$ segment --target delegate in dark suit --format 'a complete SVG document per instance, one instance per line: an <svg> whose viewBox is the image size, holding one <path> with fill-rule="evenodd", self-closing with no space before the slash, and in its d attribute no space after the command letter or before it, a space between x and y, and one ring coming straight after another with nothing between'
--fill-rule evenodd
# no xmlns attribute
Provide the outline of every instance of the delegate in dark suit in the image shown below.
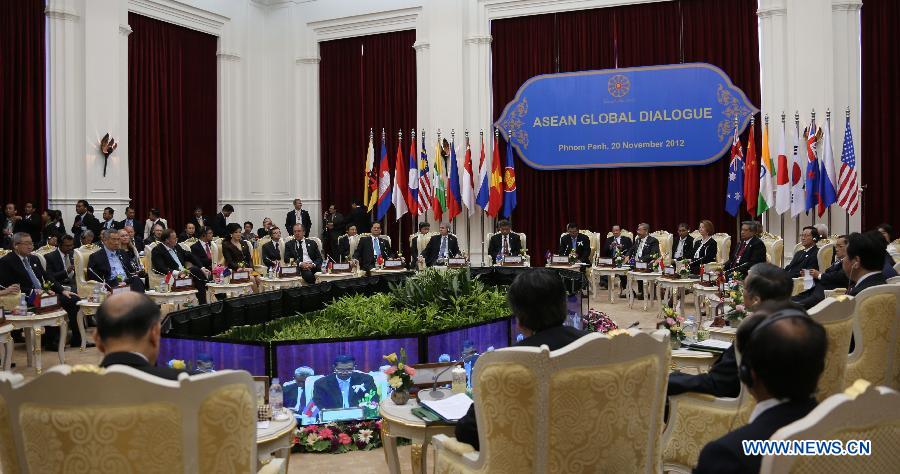
<svg viewBox="0 0 900 474"><path fill-rule="evenodd" d="M589 333L569 326L556 326L536 333L514 344L513 347L539 347L546 344L551 351L560 349ZM458 420L455 430L455 436L458 441L472 445L478 451L480 447L475 412L475 404L473 403L464 417Z"/></svg>
<svg viewBox="0 0 900 474"><path fill-rule="evenodd" d="M264 266L269 267L275 266L276 263L282 260L281 252L286 251L284 242L282 241L274 242L276 241L270 241L262 246L261 251L262 262Z"/></svg>
<svg viewBox="0 0 900 474"><path fill-rule="evenodd" d="M69 328L76 328L76 318L78 311L77 302L79 298L73 294L70 298L62 294L63 290L62 285L47 275L37 256L32 254L25 257L27 263L31 268L39 284L35 286L25 267L25 262L14 250L0 259L0 283L5 287L15 284L19 285L21 293L28 295L35 289L40 290L44 281L51 283L51 288L59 297L60 304L67 313L69 318ZM58 327L49 327L47 331L47 346L52 345L53 338L58 340L59 332ZM78 331L73 331L73 336L70 342L73 347L81 345L81 339Z"/></svg>
<svg viewBox="0 0 900 474"><path fill-rule="evenodd" d="M762 456L747 456L743 454L742 441L747 440L767 440L777 431L781 428L808 415L818 405L814 399L802 401L789 401L771 408L763 412L752 422L731 432L720 438L707 444L701 451L694 473L759 473Z"/></svg>
<svg viewBox="0 0 900 474"><path fill-rule="evenodd" d="M70 286L74 286L74 263L72 254L63 255L61 251L58 249L44 255L47 272L53 280L63 285ZM68 267L71 271L66 271L66 266L63 259L68 260Z"/></svg>
<svg viewBox="0 0 900 474"><path fill-rule="evenodd" d="M299 211L293 210L289 211L286 215L285 228L288 233L292 233L294 224L300 223L304 228L306 235L309 235L311 227L311 219L308 212L302 209ZM300 215L300 219L298 223L297 215L298 211Z"/></svg>
<svg viewBox="0 0 900 474"><path fill-rule="evenodd" d="M694 375L674 372L669 375L669 381L667 389L667 395L672 396L687 392L705 393L718 397L737 397L740 391L740 386L734 344L725 350L713 364L707 373Z"/></svg>
<svg viewBox="0 0 900 474"><path fill-rule="evenodd" d="M210 226L211 222L207 216L202 216L199 220L196 216L192 215L188 222L194 224L197 233L199 233L203 226Z"/></svg>
<svg viewBox="0 0 900 474"><path fill-rule="evenodd" d="M813 288L804 291L792 297L791 300L807 309L809 309L825 299L825 291L840 288L848 288L850 283L848 278L842 267L842 262L839 260L824 272L820 274L819 278L815 280Z"/></svg>
<svg viewBox="0 0 900 474"><path fill-rule="evenodd" d="M239 248L230 240L223 240L222 243L221 250L225 265L232 270L235 270L242 267L241 262L245 268L246 268L252 265L252 254L249 245L246 241L240 241L241 247Z"/></svg>
<svg viewBox="0 0 900 474"><path fill-rule="evenodd" d="M228 239L227 230L226 231L227 223L227 219L224 214L220 212L215 217L212 223L212 227L214 235L224 239Z"/></svg>
<svg viewBox="0 0 900 474"><path fill-rule="evenodd" d="M99 236L101 229L101 225L98 219L88 212L86 212L81 216L76 215L71 229L77 246L80 245L82 232L85 230L90 230L95 235L95 239L99 238Z"/></svg>
<svg viewBox="0 0 900 474"><path fill-rule="evenodd" d="M111 264L105 246L101 246L100 250L93 252L88 259L88 266L87 279L93 281L102 281L110 287L117 287L119 282L116 277L112 275ZM118 251L113 251L115 258L119 258L119 263L126 274L123 280L133 291L144 292L145 288L142 280L136 274L136 269L130 264L124 260Z"/></svg>
<svg viewBox="0 0 900 474"><path fill-rule="evenodd" d="M321 271L322 261L322 256L320 251L316 242L310 239L303 239L303 241L293 240L288 243L285 249L285 261L295 260L298 266L304 261L304 257L306 254L316 267L309 269L300 268L300 273L302 277L307 283L311 284L315 283L315 273Z"/></svg>
<svg viewBox="0 0 900 474"><path fill-rule="evenodd" d="M203 268L211 270L212 268L212 252L211 243L204 242L200 240L191 245L191 253Z"/></svg>
<svg viewBox="0 0 900 474"><path fill-rule="evenodd" d="M20 227L22 232L26 232L32 237L32 241L36 244L40 241L42 228L41 217L37 212L32 212L34 213L24 215L19 222Z"/></svg>
<svg viewBox="0 0 900 474"><path fill-rule="evenodd" d="M330 374L315 381L313 391L313 401L318 409L330 409L343 407L343 398L336 374ZM370 392L376 390L374 380L372 376L366 373L356 372L351 372L349 379L348 407L357 407L364 396ZM378 401L377 393L372 401Z"/></svg>
<svg viewBox="0 0 900 474"><path fill-rule="evenodd" d="M748 241L739 243L732 254L731 257L724 267L725 271L737 271L745 275L752 266L758 263L766 262L766 254L765 245L758 237L753 237Z"/></svg>
<svg viewBox="0 0 900 474"><path fill-rule="evenodd" d="M574 250L579 262L587 264L590 264L590 240L586 235L579 233L574 240L571 235L567 233L560 238L558 255L568 255Z"/></svg>
<svg viewBox="0 0 900 474"><path fill-rule="evenodd" d="M873 287L887 284L885 276L882 272L877 272L868 275L848 290L847 294L851 296L856 296L865 289Z"/></svg>
<svg viewBox="0 0 900 474"><path fill-rule="evenodd" d="M615 235L608 237L605 242L603 251L605 256L611 258L613 257L617 248L619 249L621 253L627 253L631 248L633 243L631 238L620 235L617 242Z"/></svg>
<svg viewBox="0 0 900 474"><path fill-rule="evenodd" d="M677 235L674 239L672 247L672 258L676 260L691 259L693 258L694 244L694 239L689 234L683 238Z"/></svg>
<svg viewBox="0 0 900 474"><path fill-rule="evenodd" d="M346 235L343 235L338 238L337 251L338 255L336 256L341 262L345 262L349 260L352 256L350 253L350 236Z"/></svg>
<svg viewBox="0 0 900 474"><path fill-rule="evenodd" d="M359 239L353 258L360 262L360 268L364 271L368 271L375 267L376 261L374 246L373 236L364 236ZM383 237L378 237L379 244L383 258L391 258L394 254L387 240Z"/></svg>
<svg viewBox="0 0 900 474"><path fill-rule="evenodd" d="M171 255L168 247L163 243L155 245L151 253L151 260L152 270L159 274L164 275L172 271L179 270L186 267L193 277L193 285L197 292L197 297L200 304L206 304L206 286L207 278L201 269L200 263L192 254L187 252L179 245L175 245L173 249L180 263L175 261Z"/></svg>
<svg viewBox="0 0 900 474"><path fill-rule="evenodd" d="M164 379L173 380L177 380L179 375L187 372L182 369L175 369L168 367L158 367L150 365L145 358L138 354L130 352L113 352L105 355L99 366L105 368L114 365L124 365L129 366L144 372Z"/></svg>
<svg viewBox="0 0 900 474"><path fill-rule="evenodd" d="M648 234L644 239L637 237L629 252L629 256L634 258L635 262L649 262L654 259L654 255L657 259L660 255L660 247L658 239ZM643 248L640 245L644 241Z"/></svg>
<svg viewBox="0 0 900 474"><path fill-rule="evenodd" d="M699 274L700 266L717 261L716 260L718 250L716 240L711 237L704 243L700 238L694 242L694 248L690 256L692 264L690 265L692 274Z"/></svg>
<svg viewBox="0 0 900 474"><path fill-rule="evenodd" d="M511 232L505 236L501 233L497 233L490 238L488 248L488 253L493 261L496 261L497 257L502 251L504 247L504 237L506 240L507 250L507 255L515 256L520 255L522 247L521 244L521 240L518 234Z"/></svg>
<svg viewBox="0 0 900 474"><path fill-rule="evenodd" d="M296 380L290 380L283 385L283 405L285 408L292 409L297 408L297 412L303 411L307 404L303 386L297 383Z"/></svg>
<svg viewBox="0 0 900 474"><path fill-rule="evenodd" d="M456 256L460 254L460 250L458 245L458 241L456 237L448 234L447 236L438 235L432 236L422 254L425 259L426 266L430 267L435 265L441 256L442 237L446 237L446 250L445 254L447 258Z"/></svg>
<svg viewBox="0 0 900 474"><path fill-rule="evenodd" d="M790 263L785 268L785 269L793 279L801 276L803 270L813 269L818 270L818 260L817 256L818 252L818 247L814 245L810 247L811 248L798 250L794 255Z"/></svg>

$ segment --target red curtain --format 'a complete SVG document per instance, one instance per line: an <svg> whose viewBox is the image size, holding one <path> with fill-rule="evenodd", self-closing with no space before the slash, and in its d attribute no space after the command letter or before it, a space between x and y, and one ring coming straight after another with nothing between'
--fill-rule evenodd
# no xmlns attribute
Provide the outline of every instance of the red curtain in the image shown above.
<svg viewBox="0 0 900 474"><path fill-rule="evenodd" d="M896 184L900 171L900 162L897 158L895 139L900 128L900 119L897 112L900 108L900 94L896 90L900 81L900 2L893 0L865 0L861 11L862 75L861 145L856 157L861 157L861 183L867 187L862 195L862 229L871 229L883 222L888 222L896 228L900 225L900 208Z"/></svg>
<svg viewBox="0 0 900 474"><path fill-rule="evenodd" d="M45 87L45 27L44 0L17 0L0 2L0 181L3 203L11 202L16 203L20 213L25 201L30 201L40 208L46 208L47 202L46 130L45 125L46 102Z"/></svg>
<svg viewBox="0 0 900 474"><path fill-rule="evenodd" d="M492 37L494 113L496 119L524 81L537 74L689 62L707 62L721 67L756 105L760 100L756 0L683 0L498 20L492 22ZM620 224L633 231L639 222L648 222L653 230L664 229L673 232L682 220L695 229L701 219L711 219L719 232L735 233L736 219L724 211L727 158L705 166L544 171L532 169L516 157L517 192L518 204L512 216L515 229L527 233L531 254L540 260L547 249L554 249L566 222L574 221L585 229L605 232L614 224ZM505 142L501 147L501 158L505 160Z"/></svg>
<svg viewBox="0 0 900 474"><path fill-rule="evenodd" d="M146 218L147 210L156 206L172 227L179 229L187 222L195 206L202 206L207 216L217 212L217 37L135 14L129 12L129 23L133 31L128 42L129 64L128 90L129 100L129 182L132 201L140 218Z"/></svg>
<svg viewBox="0 0 900 474"><path fill-rule="evenodd" d="M320 89L321 151L321 195L323 208L334 203L338 210L346 215L353 199L362 200L364 169L370 127L375 131L375 166L377 170L380 155L382 127L386 133L386 143L392 177L397 149L397 131L403 130L402 146L404 159L408 160L410 130L416 126L416 68L414 48L415 32L411 30L321 42L319 74ZM396 247L400 233L393 208L388 212L385 233L391 235ZM413 218L408 215L402 219L404 235L411 233Z"/></svg>

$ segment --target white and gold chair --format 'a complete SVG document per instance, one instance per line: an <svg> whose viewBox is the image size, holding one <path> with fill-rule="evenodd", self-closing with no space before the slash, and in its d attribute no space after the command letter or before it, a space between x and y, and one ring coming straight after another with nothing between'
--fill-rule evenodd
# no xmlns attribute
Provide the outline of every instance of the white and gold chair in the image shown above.
<svg viewBox="0 0 900 474"><path fill-rule="evenodd" d="M716 241L717 247L716 263L723 265L729 260L730 256L732 237L726 233L716 233L711 236Z"/></svg>
<svg viewBox="0 0 900 474"><path fill-rule="evenodd" d="M855 317L853 328L854 350L849 356L845 377L845 385L861 378L878 385L885 385L895 389L900 387L900 333L900 284L888 284L865 289L855 297L856 302Z"/></svg>
<svg viewBox="0 0 900 474"><path fill-rule="evenodd" d="M46 262L45 255L54 251L58 248L50 245L45 245L40 248L33 251L33 254L38 257L41 264L45 271L47 267Z"/></svg>
<svg viewBox="0 0 900 474"><path fill-rule="evenodd" d="M818 247L817 254L818 267L821 272L831 266L834 253L834 242L830 239L824 238L817 241L816 246ZM803 249L803 245L798 243L794 248L794 254Z"/></svg>
<svg viewBox="0 0 900 474"><path fill-rule="evenodd" d="M252 378L247 372L226 370L189 377L185 374L177 381L165 380L127 366L118 365L103 369L93 366L57 365L29 383L16 382L10 373L0 373L0 457L3 472L149 472L246 473L257 472L256 401ZM283 468L284 460L276 459L264 467L264 472L277 472Z"/></svg>
<svg viewBox="0 0 900 474"><path fill-rule="evenodd" d="M195 237L194 237L187 239L179 243L183 250L189 253L191 252L191 246L200 240Z"/></svg>
<svg viewBox="0 0 900 474"><path fill-rule="evenodd" d="M436 435L433 440L436 452L435 471L441 473L508 472L512 473L541 472L559 473L601 469L607 472L659 472L660 434L670 354L668 333L660 331L650 334L631 331L614 337L592 333L553 353L545 347L517 347L502 349L482 355L475 367L474 400L481 450L477 452L469 445L443 435Z"/></svg>
<svg viewBox="0 0 900 474"><path fill-rule="evenodd" d="M259 239L255 247L251 247L252 251L253 259L253 268L261 275L265 275L267 271L267 267L263 264L262 255L262 246L271 241L271 237L267 235Z"/></svg>
<svg viewBox="0 0 900 474"><path fill-rule="evenodd" d="M425 250L431 238L432 237L437 235L440 233L431 231L425 234L415 233L408 236L408 245L413 252L417 255L421 255ZM424 268L424 262L417 262L416 267L420 270ZM416 249L412 248L413 239L418 236L421 237L416 240ZM411 254L409 258L413 258Z"/></svg>
<svg viewBox="0 0 900 474"><path fill-rule="evenodd" d="M88 261L91 254L101 249L101 245L95 244L91 244L86 246L82 246L74 250L74 254L73 258L74 262L77 291L78 296L83 299L89 297L93 291L95 285L100 285L103 283L91 281L87 278Z"/></svg>
<svg viewBox="0 0 900 474"><path fill-rule="evenodd" d="M782 237L765 232L760 237L766 247L767 259L768 262L780 267L784 267L784 241Z"/></svg>
<svg viewBox="0 0 900 474"><path fill-rule="evenodd" d="M499 233L500 232L490 232L486 233L482 251L483 251L483 255L487 258L487 250L490 242L490 238ZM516 234L520 237L521 248L524 250L528 250L527 243L527 239L526 234L519 232L510 232Z"/></svg>
<svg viewBox="0 0 900 474"><path fill-rule="evenodd" d="M634 239L634 234L631 232L627 230L623 229L621 229L620 234L620 236L625 237L627 237L633 241ZM606 238L610 238L613 237L613 233L611 231L607 233Z"/></svg>
<svg viewBox="0 0 900 474"><path fill-rule="evenodd" d="M809 310L809 316L814 320L822 324L825 329L828 343L824 370L820 377L817 388L816 397L820 402L828 397L842 392L845 386L844 381L848 360L848 353L855 315L856 300L852 297L846 296L839 296L835 298L827 298Z"/></svg>
<svg viewBox="0 0 900 474"><path fill-rule="evenodd" d="M590 247L589 262L593 262L598 247L597 244L597 234L588 230L581 229L583 230L579 230L579 233L588 237ZM563 232L560 236L557 243L567 234L567 232Z"/></svg>
<svg viewBox="0 0 900 474"><path fill-rule="evenodd" d="M900 264L900 237L888 244L887 249L888 254L893 258L894 262Z"/></svg>
<svg viewBox="0 0 900 474"><path fill-rule="evenodd" d="M871 452L865 455L835 456L763 456L759 472L766 474L790 473L872 473L895 472L900 462L900 450L896 449L900 435L900 393L887 387L877 386L864 380L858 380L845 391L828 398L822 402L805 417L781 428L771 436L770 440L841 440L846 450L850 440L865 440L870 442Z"/></svg>
<svg viewBox="0 0 900 474"><path fill-rule="evenodd" d="M673 234L664 230L653 231L651 235L659 241L660 251L661 256L665 259L666 263L671 261L673 241Z"/></svg>

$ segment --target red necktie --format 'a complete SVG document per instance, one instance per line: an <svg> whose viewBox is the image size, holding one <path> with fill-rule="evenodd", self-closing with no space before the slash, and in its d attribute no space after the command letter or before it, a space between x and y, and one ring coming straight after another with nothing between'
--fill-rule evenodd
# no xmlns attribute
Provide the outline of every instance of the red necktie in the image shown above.
<svg viewBox="0 0 900 474"><path fill-rule="evenodd" d="M204 245L206 252L207 257L210 259L211 259L211 251L208 243Z"/></svg>
<svg viewBox="0 0 900 474"><path fill-rule="evenodd" d="M745 242L742 242L740 247L736 256L736 261L740 261L741 258L747 246Z"/></svg>

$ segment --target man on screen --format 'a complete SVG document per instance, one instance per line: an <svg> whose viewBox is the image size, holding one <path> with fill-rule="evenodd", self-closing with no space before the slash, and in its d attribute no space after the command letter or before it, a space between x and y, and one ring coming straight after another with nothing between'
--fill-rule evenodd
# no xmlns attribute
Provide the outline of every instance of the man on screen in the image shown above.
<svg viewBox="0 0 900 474"><path fill-rule="evenodd" d="M283 403L285 407L297 413L303 410L307 406L307 401L304 392L306 383L306 379L310 376L314 375L314 371L310 367L302 366L295 369L294 374L294 379L287 382L283 385Z"/></svg>
<svg viewBox="0 0 900 474"><path fill-rule="evenodd" d="M357 407L363 398L371 391L376 391L375 383L373 377L366 373L356 371L355 358L351 355L338 355L334 360L333 364L334 374L322 377L315 382L313 392L313 402L318 410L325 409ZM378 402L377 394L372 401Z"/></svg>

